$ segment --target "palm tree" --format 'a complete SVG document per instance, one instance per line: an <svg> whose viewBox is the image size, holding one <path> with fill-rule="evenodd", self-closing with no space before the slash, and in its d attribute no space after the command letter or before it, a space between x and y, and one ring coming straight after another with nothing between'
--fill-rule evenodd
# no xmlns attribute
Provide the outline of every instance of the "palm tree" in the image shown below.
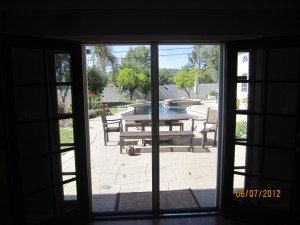
<svg viewBox="0 0 300 225"><path fill-rule="evenodd" d="M107 72L108 67L111 67L113 74L114 77L118 70L118 60L116 56L112 54L112 48L111 46L103 45L98 45L94 47L94 52L97 57L98 57L99 61L99 66L102 73L106 74Z"/></svg>

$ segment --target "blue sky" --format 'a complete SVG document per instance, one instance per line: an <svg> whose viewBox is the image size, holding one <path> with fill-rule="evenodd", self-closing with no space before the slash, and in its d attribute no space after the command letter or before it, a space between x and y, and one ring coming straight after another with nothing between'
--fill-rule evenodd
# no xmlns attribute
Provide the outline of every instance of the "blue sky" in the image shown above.
<svg viewBox="0 0 300 225"><path fill-rule="evenodd" d="M193 45L159 45L159 68L171 68L182 69L180 68L188 63L188 54L191 53L192 49L193 49ZM136 47L139 45L120 45L116 46L112 46L113 48L113 53L117 58L121 58L126 56L126 54L129 49L129 47Z"/></svg>

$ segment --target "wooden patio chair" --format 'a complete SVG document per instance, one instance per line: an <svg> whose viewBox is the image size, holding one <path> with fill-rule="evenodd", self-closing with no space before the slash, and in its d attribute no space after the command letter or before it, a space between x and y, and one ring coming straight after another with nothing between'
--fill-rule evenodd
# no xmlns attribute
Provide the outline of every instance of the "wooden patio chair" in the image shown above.
<svg viewBox="0 0 300 225"><path fill-rule="evenodd" d="M109 135L107 135L111 132L122 132L123 130L122 123L122 119L107 119L105 112L101 109L100 111L100 115L102 120L104 136L104 140L105 146L107 146L107 142L109 142Z"/></svg>
<svg viewBox="0 0 300 225"><path fill-rule="evenodd" d="M192 119L192 131L195 131L201 133L203 136L202 143L202 147L204 147L204 144L207 140L207 133L212 132L214 132L214 145L216 145L216 141L218 125L218 111L214 109L208 108L207 111L206 121L203 122L203 120L197 119ZM202 123L199 123L195 124L195 121L202 121Z"/></svg>

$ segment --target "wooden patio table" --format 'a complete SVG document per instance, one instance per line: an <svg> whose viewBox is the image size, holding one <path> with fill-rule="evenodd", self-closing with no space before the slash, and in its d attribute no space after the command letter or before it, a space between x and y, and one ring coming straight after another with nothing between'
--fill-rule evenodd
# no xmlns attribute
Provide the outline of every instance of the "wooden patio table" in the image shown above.
<svg viewBox="0 0 300 225"><path fill-rule="evenodd" d="M164 123L167 125L169 125L169 131L172 131L172 123L176 123L181 120L188 120L193 118L193 116L192 115L178 114L168 115L164 114L159 116L159 123ZM125 121L140 123L142 124L142 131L145 131L145 125L146 125L152 122L152 118L151 115L126 115L128 116L123 116L121 119Z"/></svg>

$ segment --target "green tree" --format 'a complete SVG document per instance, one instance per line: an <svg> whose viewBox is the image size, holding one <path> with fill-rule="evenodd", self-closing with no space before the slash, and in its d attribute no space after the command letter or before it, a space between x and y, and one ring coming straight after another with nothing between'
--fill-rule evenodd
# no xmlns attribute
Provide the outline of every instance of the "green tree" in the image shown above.
<svg viewBox="0 0 300 225"><path fill-rule="evenodd" d="M148 77L147 77L143 74L135 72L132 68L123 68L125 69L120 70L117 76L116 75L115 83L117 87L121 93L127 91L129 91L130 101L132 100L133 93L140 85L142 88L143 91L145 87L146 89L146 85L145 84ZM144 90L143 94L146 93ZM143 85L140 84L142 83Z"/></svg>
<svg viewBox="0 0 300 225"><path fill-rule="evenodd" d="M191 53L188 57L189 62L188 65L189 68L193 68L196 67L201 70L203 76L210 77L212 78L213 82L217 82L218 80L219 66L219 61L220 49L218 45L195 45L193 50Z"/></svg>
<svg viewBox="0 0 300 225"><path fill-rule="evenodd" d="M116 56L114 54L113 56L112 48L111 46L103 45L98 45L93 47L92 46L94 54L97 56L99 64L99 68L101 72L102 73L107 75L109 68L111 72L112 70L113 80L118 71L118 60Z"/></svg>
<svg viewBox="0 0 300 225"><path fill-rule="evenodd" d="M147 98L149 90L150 90L151 86L151 82L149 78L145 75L141 73L139 73L138 76L138 80L139 86L138 88L141 92L145 100Z"/></svg>
<svg viewBox="0 0 300 225"><path fill-rule="evenodd" d="M193 72L190 72L186 70L182 70L178 72L177 72L174 78L174 82L175 82L177 88L180 89L184 90L187 94L190 99L190 93L191 89L194 85L195 76Z"/></svg>
<svg viewBox="0 0 300 225"><path fill-rule="evenodd" d="M107 84L108 80L107 76L97 67L96 66L92 66L87 68L88 84L88 90L90 94L95 94L99 96L103 93L103 91Z"/></svg>
<svg viewBox="0 0 300 225"><path fill-rule="evenodd" d="M199 82L202 83L213 83L214 81L212 77L207 74L202 74L204 73L200 70L202 69L194 68L196 69L189 70L188 73L189 73L193 76L195 77L196 73L197 74L199 78Z"/></svg>
<svg viewBox="0 0 300 225"><path fill-rule="evenodd" d="M172 69L160 68L159 71L159 85L163 85L174 84L174 78L175 74L180 70L176 69Z"/></svg>
<svg viewBox="0 0 300 225"><path fill-rule="evenodd" d="M150 77L151 65L150 48L145 46L138 46L134 48L130 47L125 57L126 58L121 59L120 72L117 77L118 79L115 80L115 84L119 89L122 92L129 89L130 95L130 101L132 98L132 96L135 89L139 89L146 100L150 87L151 82ZM127 78L122 77L124 73L128 73L128 75L133 77ZM123 78L120 84L120 77L121 77ZM130 68L132 70L126 70ZM133 76L133 71L135 75Z"/></svg>
<svg viewBox="0 0 300 225"><path fill-rule="evenodd" d="M126 55L125 58L121 59L121 62L120 69L128 68L132 68L136 73L141 73L145 75L149 78L150 78L151 65L150 48L145 46L139 46L134 48L130 46L129 50Z"/></svg>
<svg viewBox="0 0 300 225"><path fill-rule="evenodd" d="M56 54L55 58L56 68L56 81L61 83L66 82L70 82L71 80L70 67L70 55L68 54ZM57 86L58 92L58 97L59 95L58 102L58 111L62 113L66 113L66 110L71 110L72 105L70 88L72 87L69 85L59 85Z"/></svg>

